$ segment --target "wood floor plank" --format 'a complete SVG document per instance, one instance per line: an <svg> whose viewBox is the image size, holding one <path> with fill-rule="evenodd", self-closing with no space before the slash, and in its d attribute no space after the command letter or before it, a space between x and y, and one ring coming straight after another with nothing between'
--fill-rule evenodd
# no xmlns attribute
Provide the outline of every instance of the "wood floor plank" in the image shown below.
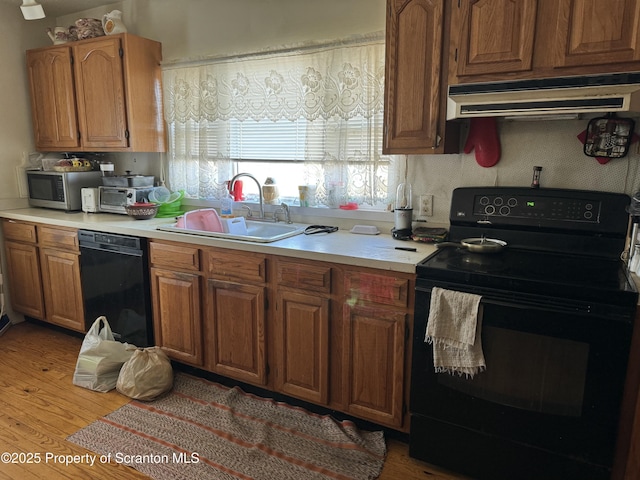
<svg viewBox="0 0 640 480"><path fill-rule="evenodd" d="M64 455L82 455L90 452L66 440L69 435L127 403L129 399L115 391L98 393L72 385L73 373L82 339L38 324L26 322L11 326L0 338L0 431L0 452L46 453ZM0 464L0 480L65 479L96 479L117 478L121 480L140 480L148 477L126 466L113 463L103 464L97 462L92 467L84 464L63 465L59 463L22 464L18 463ZM463 480L467 478L446 471L409 457L407 444L394 439L387 439L388 453L380 480Z"/></svg>
<svg viewBox="0 0 640 480"><path fill-rule="evenodd" d="M32 362L36 367L29 379L22 379L19 375L22 370L27 367L24 363L20 364L13 364L7 360L5 367L8 373L14 373L18 379L14 381L14 386L20 385L22 391L27 394L42 391L45 396L47 392L55 397L55 401L82 402L88 415L104 415L113 410L114 404L121 404L122 396L113 391L103 394L96 394L98 393L73 385L72 374L75 367L71 365L71 371L66 373L58 378L54 371L52 379L50 372L41 372L37 367L37 363ZM66 385L67 389L60 391L60 385Z"/></svg>

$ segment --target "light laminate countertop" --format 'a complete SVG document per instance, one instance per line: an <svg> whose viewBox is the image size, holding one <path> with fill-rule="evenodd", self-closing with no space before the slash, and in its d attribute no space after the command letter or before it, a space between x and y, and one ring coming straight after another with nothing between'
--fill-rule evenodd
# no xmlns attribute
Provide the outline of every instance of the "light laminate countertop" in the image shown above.
<svg viewBox="0 0 640 480"><path fill-rule="evenodd" d="M333 262L347 265L367 267L405 273L415 273L415 268L418 263L435 251L434 245L419 242L394 240L390 233L383 232L377 235L354 234L342 229L330 234L299 235L270 243L257 243L184 234L157 230L158 225L176 223L174 218L156 218L149 220L136 220L125 215L102 213L67 212L41 208L25 208L0 211L0 217L9 219L104 232L225 248L285 256L304 259ZM397 250L396 247L416 248L416 252Z"/></svg>

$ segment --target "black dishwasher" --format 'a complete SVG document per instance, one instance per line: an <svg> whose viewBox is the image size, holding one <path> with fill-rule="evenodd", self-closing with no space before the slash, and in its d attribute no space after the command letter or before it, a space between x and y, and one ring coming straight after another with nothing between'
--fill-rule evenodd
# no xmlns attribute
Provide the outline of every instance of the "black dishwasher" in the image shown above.
<svg viewBox="0 0 640 480"><path fill-rule="evenodd" d="M91 327L96 318L100 316L106 317L117 340L129 343L139 347L146 347L154 345L147 254L147 243L143 238L83 230L78 230L80 251L81 283L85 306L85 320L87 329Z"/></svg>

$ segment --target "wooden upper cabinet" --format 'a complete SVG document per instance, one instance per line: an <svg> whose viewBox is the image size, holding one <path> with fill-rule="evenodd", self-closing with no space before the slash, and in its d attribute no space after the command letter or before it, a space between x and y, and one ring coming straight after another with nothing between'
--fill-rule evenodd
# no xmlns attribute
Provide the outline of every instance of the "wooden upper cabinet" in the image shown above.
<svg viewBox="0 0 640 480"><path fill-rule="evenodd" d="M461 2L458 14L461 23L459 29L452 28L452 36L459 32L457 72L458 76L531 70L532 65L536 23L537 0L471 0Z"/></svg>
<svg viewBox="0 0 640 480"><path fill-rule="evenodd" d="M162 56L160 43L130 34L120 34L73 42L60 46L46 47L27 51L27 63L29 75L34 135L37 149L43 151L106 151L161 152L167 150L163 114L160 64Z"/></svg>
<svg viewBox="0 0 640 480"><path fill-rule="evenodd" d="M124 80L122 66L122 60L120 56L121 48L119 39L104 36L98 41L76 46L74 50L75 56L74 65L80 128L83 133L82 142L84 147L91 148L109 147L116 148L128 148L128 127L125 112Z"/></svg>
<svg viewBox="0 0 640 480"><path fill-rule="evenodd" d="M556 44L557 48L555 63L556 67L595 65L607 65L628 62L640 61L640 0L609 0L605 2L598 0L556 0L558 4L558 16Z"/></svg>
<svg viewBox="0 0 640 480"><path fill-rule="evenodd" d="M78 123L76 111L75 91L70 46L57 46L27 52L27 68L29 81L31 88L31 103L34 138L38 149L45 150L60 148L74 149L80 146Z"/></svg>
<svg viewBox="0 0 640 480"><path fill-rule="evenodd" d="M458 0L451 13L448 77L449 84L476 82L606 74L640 70L640 0L613 0L604 2L599 0Z"/></svg>
<svg viewBox="0 0 640 480"><path fill-rule="evenodd" d="M457 149L457 139L450 144L445 142L444 100L442 51L444 47L445 17L445 0L388 0L386 26L385 126L383 152L388 154L399 153L448 153L449 146L455 143Z"/></svg>

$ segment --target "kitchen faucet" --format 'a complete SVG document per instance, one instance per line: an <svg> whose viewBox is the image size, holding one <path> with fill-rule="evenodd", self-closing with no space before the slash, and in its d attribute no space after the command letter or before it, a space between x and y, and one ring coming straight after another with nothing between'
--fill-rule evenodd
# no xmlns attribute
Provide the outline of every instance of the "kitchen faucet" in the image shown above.
<svg viewBox="0 0 640 480"><path fill-rule="evenodd" d="M259 181L252 175L248 173L238 173L230 180L229 185L229 191L232 192L234 191L234 185L236 180L241 177L245 176L254 180L258 187L259 196L260 216L259 218L256 218L256 220L265 220L264 213L264 204L262 191L262 187ZM252 216L251 208L247 207L249 209L248 216Z"/></svg>

